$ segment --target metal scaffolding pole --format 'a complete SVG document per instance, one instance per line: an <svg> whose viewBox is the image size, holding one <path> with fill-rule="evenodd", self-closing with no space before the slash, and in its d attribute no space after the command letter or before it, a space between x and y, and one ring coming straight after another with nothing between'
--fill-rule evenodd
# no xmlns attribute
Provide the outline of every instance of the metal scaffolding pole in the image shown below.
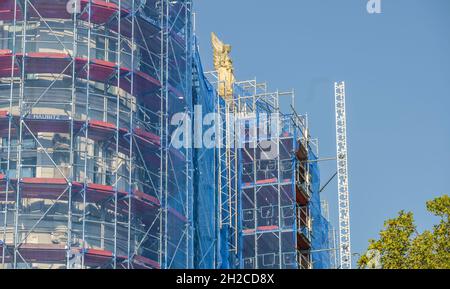
<svg viewBox="0 0 450 289"><path fill-rule="evenodd" d="M71 98L70 105L71 109L69 119L70 117L70 135L69 139L70 143L69 160L70 172L68 178L68 212L67 233L66 264L66 268L70 268L70 263L72 256L72 233L73 229L72 218L72 186L74 175L73 165L74 161L74 122L76 106L76 70L75 59L77 56L77 39L78 35L77 24L78 14L73 12L73 32L72 30L73 38L71 58L72 65L71 80ZM75 11L79 10L78 4L79 4L76 0L75 5Z"/></svg>
<svg viewBox="0 0 450 289"><path fill-rule="evenodd" d="M13 104L14 78L14 69L16 61L16 29L13 30L12 49L11 66L10 83L9 106L8 122L7 153L6 179L5 192L4 219L3 225L2 246L2 268L5 268L6 248L7 250L6 238L7 234L8 218L8 213L10 185L10 177L11 179L10 171L11 147L13 118L12 112ZM17 23L17 0L14 1L14 6L13 27L16 27Z"/></svg>
<svg viewBox="0 0 450 289"><path fill-rule="evenodd" d="M132 210L132 197L134 193L133 174L134 170L133 157L134 131L134 104L132 99L130 97L129 102L130 105L129 118L130 127L129 132L129 161L128 168L129 172L128 179L128 208L127 241L127 269L131 269L131 242ZM134 79L135 75L135 49L134 51L135 43L135 17L136 13L135 0L133 0L131 10L131 45L132 49L131 54L131 95L135 95Z"/></svg>
<svg viewBox="0 0 450 289"><path fill-rule="evenodd" d="M161 222L160 226L161 230L160 251L160 263L162 268L167 268L167 234L168 228L167 224L168 214L167 188L168 182L167 177L168 173L167 169L168 163L168 139L167 132L168 106L168 88L167 84L168 78L168 56L166 55L168 48L168 33L169 28L168 19L169 4L167 0L162 0L160 3L160 21L161 33L160 37L161 41L161 54L160 59L161 67L160 71L161 91L160 98L161 98L160 121L160 134L161 138L160 155L161 162L160 167L160 198L162 206L161 209Z"/></svg>
<svg viewBox="0 0 450 289"><path fill-rule="evenodd" d="M87 56L86 77L86 99L85 108L84 133L84 145L83 180L83 184L82 195L83 201L82 220L81 237L82 235L81 254L81 268L84 269L85 267L86 240L86 220L87 216L86 212L87 200L88 172L88 161L89 157L88 146L89 131L90 109L89 102L90 104L90 88L91 68L90 64L91 60L91 50L92 28L91 30L92 22L92 0L89 0L87 8L88 18Z"/></svg>
<svg viewBox="0 0 450 289"><path fill-rule="evenodd" d="M22 153L23 131L23 119L24 113L23 104L25 85L25 66L26 58L24 57L21 64L21 79L19 97L19 112L20 116L19 129L19 134L17 146L17 155L16 166L17 174L16 195L15 210L14 233L14 245L13 268L17 270L17 263L19 255L18 249L19 243L19 238L22 238L19 234L19 225L20 205L21 201L20 196L20 183L22 167ZM25 20L22 24L22 44L21 46L23 55L27 54L26 53L26 37L27 33L26 24ZM23 9L24 19L27 19L28 11L28 2L29 1L25 0Z"/></svg>

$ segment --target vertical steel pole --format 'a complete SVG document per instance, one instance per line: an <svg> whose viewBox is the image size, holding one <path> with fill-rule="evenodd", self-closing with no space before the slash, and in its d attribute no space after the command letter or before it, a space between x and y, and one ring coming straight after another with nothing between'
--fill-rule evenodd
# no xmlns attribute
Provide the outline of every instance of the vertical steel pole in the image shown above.
<svg viewBox="0 0 450 289"><path fill-rule="evenodd" d="M217 162L217 168L214 172L214 183L218 187L217 194L214 194L214 200L216 216L215 225L216 244L215 247L215 260L213 270L219 267L220 246L221 246L220 230L222 222L222 192L223 194L222 187L222 143L224 142L223 135L224 137L223 129L223 125L221 116L221 112L220 97L217 95L216 111L218 120L219 130L219 143L217 147L214 151L214 158Z"/></svg>
<svg viewBox="0 0 450 289"><path fill-rule="evenodd" d="M17 11L17 0L14 0L14 10L13 29L12 50L11 63L10 86L9 108L8 115L8 136L7 159L6 177L5 194L5 207L4 212L3 233L2 242L3 240L2 251L2 268L5 268L5 257L7 244L6 243L8 220L8 208L10 185L10 178L11 146L11 142L12 138L11 133L13 117L13 100L15 69L14 69L16 61L16 39Z"/></svg>
<svg viewBox="0 0 450 289"><path fill-rule="evenodd" d="M164 128L165 132L164 131L165 159L165 177L164 181L165 185L164 189L165 224L165 237L164 241L165 253L165 259L164 264L168 267L168 253L169 255L168 240L169 240L168 233L169 224L168 213L169 204L168 201L168 191L169 163L169 121L170 114L169 109L169 48L170 26L170 20L169 16L170 6L170 0L163 0L166 4L165 11L164 32L165 36L164 41L164 48L165 54L164 63L165 77L164 75L165 95L165 112L166 116L164 120L165 122Z"/></svg>
<svg viewBox="0 0 450 289"><path fill-rule="evenodd" d="M133 184L133 151L134 131L134 127L133 98L135 95L134 87L135 65L135 13L136 15L135 6L135 0L132 0L131 19L132 24L131 31L131 84L130 103L129 101L130 109L130 122L129 131L130 135L129 152L129 176L128 185L129 189L128 196L128 221L127 244L127 268L130 269L132 260L130 259L131 255L131 230L132 206Z"/></svg>
<svg viewBox="0 0 450 289"><path fill-rule="evenodd" d="M160 194L159 198L161 203L160 226L159 255L159 259L160 267L164 270L165 262L163 265L164 252L164 248L163 244L164 234L165 209L164 196L164 152L165 154L164 145L164 121L165 117L164 106L164 84L165 86L164 77L165 76L164 69L164 19L164 9L165 1L163 0L160 3L160 16L159 14L160 22L160 81L161 85L160 98L160 159Z"/></svg>
<svg viewBox="0 0 450 289"><path fill-rule="evenodd" d="M74 165L74 154L73 150L74 146L74 121L76 105L76 65L75 61L77 54L77 21L78 1L74 2L75 7L72 20L73 20L73 42L71 58L72 64L72 69L71 100L70 104L71 108L70 117L70 148L69 165L70 171L68 181L68 214L66 254L66 268L69 268L70 264L72 245L72 232L73 228L72 219L72 185L74 174L73 163Z"/></svg>
<svg viewBox="0 0 450 289"><path fill-rule="evenodd" d="M162 212L161 225L160 227L161 231L160 256L161 268L166 268L168 264L168 235L168 161L168 122L169 114L168 69L169 61L168 57L169 17L169 6L170 4L168 0L161 0L161 11L160 18L161 22L161 92L161 113L160 117L161 123L161 173L160 180Z"/></svg>
<svg viewBox="0 0 450 289"><path fill-rule="evenodd" d="M122 45L121 40L121 25L122 19L121 14L122 10L121 1L118 1L118 8L117 17L118 27L117 38L116 63L117 77L116 100L116 116L115 155L114 186L114 233L113 264L113 268L116 269L117 267L118 230L118 205L119 175L119 170L121 166L121 162L119 154L120 136L120 96L121 74L121 50Z"/></svg>
<svg viewBox="0 0 450 289"><path fill-rule="evenodd" d="M281 113L279 101L279 92L277 89L275 101L276 105L276 111L275 109L277 115L276 119L277 125L276 123L277 130L276 128L275 136L277 144L277 185L278 219L279 232L278 233L278 245L279 265L279 269L282 269L282 221L281 214L282 216L281 205L281 182L283 181L281 177L281 162L280 145L281 131L280 122L285 120L281 117Z"/></svg>
<svg viewBox="0 0 450 289"><path fill-rule="evenodd" d="M186 57L185 66L185 71L184 84L185 88L184 95L187 106L187 112L185 117L189 117L188 125L187 126L186 136L187 141L191 141L191 131L190 129L192 117L192 90L191 85L192 73L191 69L192 65L191 52L192 52L191 41L191 20L190 16L191 10L190 0L187 0L184 4L185 14L184 12L185 34L185 59ZM192 268L193 264L194 248L191 239L193 234L192 229L193 223L192 190L191 186L192 178L191 161L192 163L192 155L191 143L186 143L186 163L185 184L186 198L185 205L187 209L187 217L188 221L186 231L187 229L186 247L185 245L186 257L186 268Z"/></svg>
<svg viewBox="0 0 450 289"><path fill-rule="evenodd" d="M21 178L22 172L22 152L23 134L24 110L23 106L25 85L25 79L26 75L25 71L26 53L27 53L26 48L27 21L28 13L28 0L24 1L23 15L22 38L22 52L21 75L21 82L19 100L19 113L20 117L19 130L19 135L17 151L16 169L17 171L16 197L15 208L14 236L14 249L13 268L16 269L17 265L19 241L21 238L19 231L19 218L21 206L20 189Z"/></svg>
<svg viewBox="0 0 450 289"><path fill-rule="evenodd" d="M88 171L88 164L89 152L88 148L89 144L88 140L89 134L89 122L90 100L90 81L91 71L90 67L91 57L91 49L92 29L91 25L92 9L92 0L88 0L88 29L87 60L86 91L85 115L84 132L84 162L83 189L83 204L82 229L81 264L81 268L85 269L85 260L86 238L86 219L87 193Z"/></svg>

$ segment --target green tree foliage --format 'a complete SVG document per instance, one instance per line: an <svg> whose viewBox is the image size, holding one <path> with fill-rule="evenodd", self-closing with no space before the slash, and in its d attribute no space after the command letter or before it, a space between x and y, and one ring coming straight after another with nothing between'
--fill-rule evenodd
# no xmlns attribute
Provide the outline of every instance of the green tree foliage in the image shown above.
<svg viewBox="0 0 450 289"><path fill-rule="evenodd" d="M369 240L368 252L378 252L377 256L379 264L385 269L450 269L450 198L447 194L443 196L427 202L427 210L441 220L438 224L433 226L432 230L427 230L421 233L417 232L416 226L414 220L413 213L410 212L400 211L398 217L386 221L384 225L384 229L380 232L378 240ZM359 259L358 264L360 268L372 268L374 263L373 258L374 254L370 253L363 256Z"/></svg>

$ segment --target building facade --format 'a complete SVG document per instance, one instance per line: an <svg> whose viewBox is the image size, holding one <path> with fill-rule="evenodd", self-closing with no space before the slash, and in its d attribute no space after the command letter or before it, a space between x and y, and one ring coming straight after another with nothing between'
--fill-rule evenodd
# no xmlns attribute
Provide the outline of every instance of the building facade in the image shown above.
<svg viewBox="0 0 450 289"><path fill-rule="evenodd" d="M1 264L6 267L37 267L126 268L139 267L162 268L191 268L191 173L191 152L186 149L175 149L168 143L172 128L167 120L175 113L191 111L191 5L189 1L124 0L120 1L54 0L7 1L0 2L0 27L1 33L0 64L1 192Z"/></svg>

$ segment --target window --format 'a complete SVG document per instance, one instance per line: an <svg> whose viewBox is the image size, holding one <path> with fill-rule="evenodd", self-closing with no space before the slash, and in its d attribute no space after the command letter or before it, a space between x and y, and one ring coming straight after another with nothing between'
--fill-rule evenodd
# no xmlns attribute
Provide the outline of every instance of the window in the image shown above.
<svg viewBox="0 0 450 289"><path fill-rule="evenodd" d="M265 219L268 219L273 217L273 213L274 209L273 206L263 206L265 207L261 207L260 210L261 217Z"/></svg>
<svg viewBox="0 0 450 289"><path fill-rule="evenodd" d="M108 58L107 60L111 62L116 62L117 54L117 44L115 40L111 38L112 39L108 39Z"/></svg>
<svg viewBox="0 0 450 289"><path fill-rule="evenodd" d="M9 178L15 178L17 173L16 168L17 164L16 160L10 160L9 163L9 171L7 171L8 165L8 160L2 158L1 161L1 172L5 174L7 173Z"/></svg>
<svg viewBox="0 0 450 289"><path fill-rule="evenodd" d="M96 38L95 53L95 57L98 59L105 59L105 40L104 36L97 36Z"/></svg>
<svg viewBox="0 0 450 289"><path fill-rule="evenodd" d="M263 266L268 266L266 267L274 266L276 261L276 254L274 253L268 253L270 254L266 254L262 255L263 262Z"/></svg>
<svg viewBox="0 0 450 289"><path fill-rule="evenodd" d="M31 158L27 158L23 159L22 164L22 172L21 176L25 178L32 178L36 176L36 168L37 158L35 157L29 157Z"/></svg>
<svg viewBox="0 0 450 289"><path fill-rule="evenodd" d="M254 220L254 213L253 209L248 209L250 210L243 210L243 220L246 221L250 221Z"/></svg>
<svg viewBox="0 0 450 289"><path fill-rule="evenodd" d="M296 258L296 254L295 252L289 253L283 253L283 261L284 265L289 266L297 265Z"/></svg>

